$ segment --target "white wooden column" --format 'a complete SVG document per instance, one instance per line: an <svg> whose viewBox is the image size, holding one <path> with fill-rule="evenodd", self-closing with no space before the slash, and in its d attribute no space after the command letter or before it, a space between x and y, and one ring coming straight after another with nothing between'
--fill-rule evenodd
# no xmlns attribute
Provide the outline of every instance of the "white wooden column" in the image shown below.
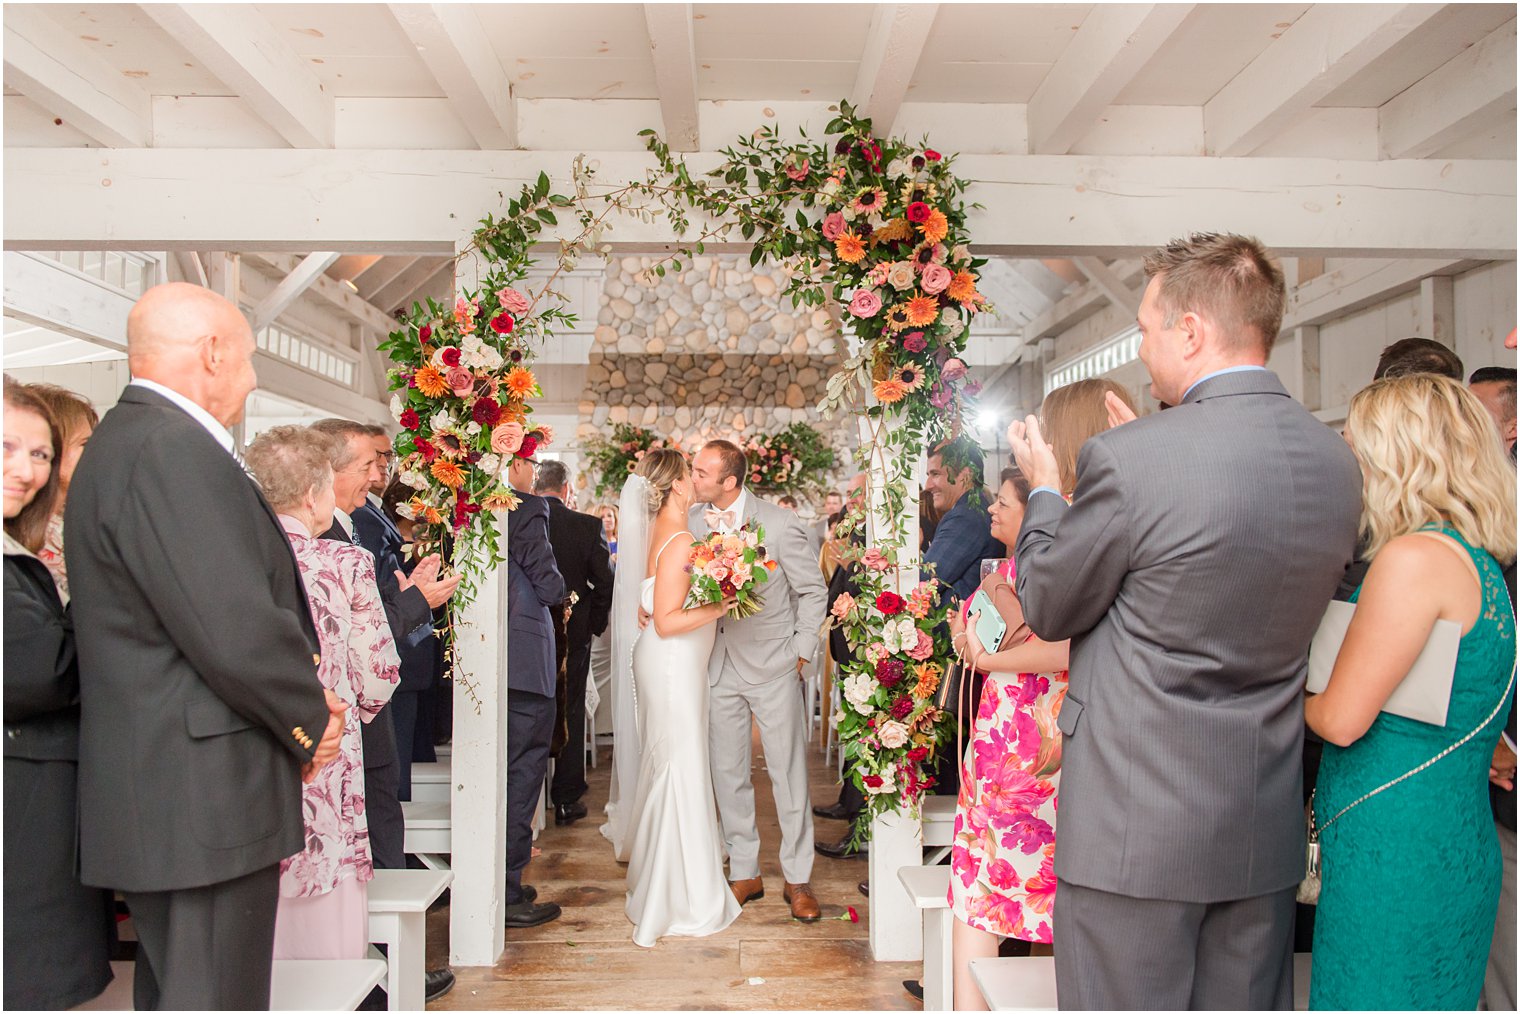
<svg viewBox="0 0 1520 1014"><path fill-rule="evenodd" d="M917 813L883 815L873 820L869 853L869 938L874 959L880 961L918 961L923 957L922 917L898 876L898 870L906 865L919 865L923 862L921 822ZM920 452L909 473L909 490L903 506L903 518L888 518L885 507L884 483L887 459L874 453L868 468L871 495L868 540L873 545L894 529L901 532L903 541L896 578L896 591L906 597L919 578L919 495L925 472L924 455ZM869 420L862 423L862 443L870 443Z"/></svg>
<svg viewBox="0 0 1520 1014"><path fill-rule="evenodd" d="M503 953L506 882L507 661L508 613L507 564L503 563L481 578L475 599L456 618L456 651L451 769L451 865L455 873L450 910L450 961L457 966L493 966ZM498 511L494 516L502 558L507 554L507 513ZM459 283L467 288L474 285L472 260L461 260Z"/></svg>

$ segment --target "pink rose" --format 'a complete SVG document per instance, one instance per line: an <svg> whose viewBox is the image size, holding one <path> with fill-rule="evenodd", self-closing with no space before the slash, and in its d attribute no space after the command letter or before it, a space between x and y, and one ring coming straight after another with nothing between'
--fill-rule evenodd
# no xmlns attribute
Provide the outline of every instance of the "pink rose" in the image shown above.
<svg viewBox="0 0 1520 1014"><path fill-rule="evenodd" d="M491 432L491 450L498 455L511 455L516 453L521 446L525 435L524 427L516 422L507 422L494 427Z"/></svg>
<svg viewBox="0 0 1520 1014"><path fill-rule="evenodd" d="M469 370L462 367L450 367L444 377L455 395L462 397L468 394L473 390L475 378Z"/></svg>
<svg viewBox="0 0 1520 1014"><path fill-rule="evenodd" d="M808 159L805 158L799 163L789 160L784 169L787 176L794 181L801 181L806 178L810 170L810 164Z"/></svg>
<svg viewBox="0 0 1520 1014"><path fill-rule="evenodd" d="M846 592L841 594L835 601L831 609L831 613L835 619L844 620L847 615L854 606L854 601L853 596Z"/></svg>
<svg viewBox="0 0 1520 1014"><path fill-rule="evenodd" d="M512 314L524 314L530 309L530 302L524 294L514 288L508 287L497 292L498 299L502 308Z"/></svg>
<svg viewBox="0 0 1520 1014"><path fill-rule="evenodd" d="M879 733L880 742L883 746L890 749L898 749L907 743L909 736L907 727L897 721L886 721L880 726Z"/></svg>
<svg viewBox="0 0 1520 1014"><path fill-rule="evenodd" d="M933 638L921 629L917 631L918 639L916 645L909 649L907 653L912 658L918 661L925 661L932 655L934 647Z"/></svg>
<svg viewBox="0 0 1520 1014"><path fill-rule="evenodd" d="M870 548L863 554L861 562L870 569L878 571L886 571L890 565L887 557L875 548Z"/></svg>
<svg viewBox="0 0 1520 1014"><path fill-rule="evenodd" d="M967 373L966 364L958 358L951 357L944 365L942 372L943 379L952 382L963 378Z"/></svg>
<svg viewBox="0 0 1520 1014"><path fill-rule="evenodd" d="M866 648L866 654L868 662L873 666L882 659L886 657L890 654L884 644L877 642L870 645Z"/></svg>
<svg viewBox="0 0 1520 1014"><path fill-rule="evenodd" d="M945 290L953 279L953 274L949 269L940 264L932 264L925 266L920 281L923 289L927 294L935 295Z"/></svg>
<svg viewBox="0 0 1520 1014"><path fill-rule="evenodd" d="M905 350L911 353L922 353L927 347L927 342L922 331L915 331L904 336L903 341L903 346Z"/></svg>
<svg viewBox="0 0 1520 1014"><path fill-rule="evenodd" d="M729 577L731 572L729 568L720 563L715 562L708 568L707 573L712 579L721 583Z"/></svg>
<svg viewBox="0 0 1520 1014"><path fill-rule="evenodd" d="M847 225L842 214L838 212L833 212L826 216L822 223L822 234L825 240L832 242L846 231Z"/></svg>
<svg viewBox="0 0 1520 1014"><path fill-rule="evenodd" d="M873 316L881 309L882 300L875 292L869 289L861 289L856 291L849 305L849 310L851 314L859 318L868 318Z"/></svg>

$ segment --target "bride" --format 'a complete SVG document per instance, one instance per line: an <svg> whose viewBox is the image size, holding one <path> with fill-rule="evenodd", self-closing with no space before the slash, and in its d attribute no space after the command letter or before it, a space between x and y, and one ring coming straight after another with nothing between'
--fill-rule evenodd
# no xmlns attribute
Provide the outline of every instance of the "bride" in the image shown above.
<svg viewBox="0 0 1520 1014"><path fill-rule="evenodd" d="M661 936L704 936L724 930L741 912L725 878L708 757L708 660L714 643L715 624L732 602L683 609L691 581L686 570L693 541L685 523L693 495L689 466L679 450L664 448L648 452L625 485L621 503L620 560L614 591L613 643L615 671L613 788L605 830L619 858L628 860L626 913L635 926L634 943L650 948ZM652 619L640 632L637 613L641 607Z"/></svg>

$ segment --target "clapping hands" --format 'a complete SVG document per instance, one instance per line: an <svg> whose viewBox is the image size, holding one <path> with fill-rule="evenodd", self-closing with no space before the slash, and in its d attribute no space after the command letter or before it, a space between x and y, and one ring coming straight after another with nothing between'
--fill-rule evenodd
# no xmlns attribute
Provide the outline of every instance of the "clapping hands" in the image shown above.
<svg viewBox="0 0 1520 1014"><path fill-rule="evenodd" d="M430 608L435 609L447 602L462 581L462 575L456 575L446 578L440 577L442 567L441 558L436 554L432 554L420 560L410 576L397 571L396 578L402 591L414 586L423 594Z"/></svg>
<svg viewBox="0 0 1520 1014"><path fill-rule="evenodd" d="M1033 488L1043 486L1060 490L1059 469L1051 445L1044 440L1037 416L1030 415L1022 422L1015 420L1010 422L1007 432L1007 437L1015 463ZM1110 429L1135 420L1138 416L1122 399L1111 391L1104 396Z"/></svg>

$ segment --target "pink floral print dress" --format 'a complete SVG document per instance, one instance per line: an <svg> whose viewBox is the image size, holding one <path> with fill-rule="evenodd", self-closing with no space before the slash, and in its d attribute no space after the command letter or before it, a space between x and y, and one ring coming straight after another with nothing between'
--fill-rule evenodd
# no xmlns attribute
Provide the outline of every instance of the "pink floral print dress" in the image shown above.
<svg viewBox="0 0 1520 1014"><path fill-rule="evenodd" d="M1000 936L1051 944L1056 880L1053 867L1061 737L1055 721L1067 690L1067 673L1047 674L990 674L985 680L971 737L965 753L954 827L949 898L955 917L969 926ZM1000 570L1010 581L1014 580L1014 561L1010 558Z"/></svg>

